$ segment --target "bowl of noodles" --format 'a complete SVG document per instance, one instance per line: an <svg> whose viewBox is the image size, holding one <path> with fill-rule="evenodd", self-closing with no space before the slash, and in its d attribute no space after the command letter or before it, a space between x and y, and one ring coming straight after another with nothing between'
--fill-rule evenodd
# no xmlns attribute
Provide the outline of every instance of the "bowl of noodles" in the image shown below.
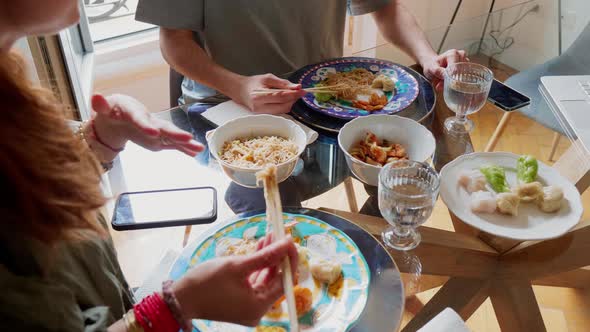
<svg viewBox="0 0 590 332"><path fill-rule="evenodd" d="M255 174L267 165L272 164L277 165L277 181L282 182L291 175L296 165L298 158L307 145L307 137L304 131L293 121L280 117L269 115L252 115L232 120L217 128L208 139L208 145L211 153L218 161L225 174L234 182L245 187L259 187Z"/></svg>

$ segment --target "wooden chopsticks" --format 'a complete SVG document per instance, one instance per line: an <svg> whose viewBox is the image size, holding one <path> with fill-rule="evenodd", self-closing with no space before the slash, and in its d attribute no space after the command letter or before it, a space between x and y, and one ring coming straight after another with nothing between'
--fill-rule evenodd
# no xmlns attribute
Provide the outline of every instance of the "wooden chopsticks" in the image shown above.
<svg viewBox="0 0 590 332"><path fill-rule="evenodd" d="M295 91L297 90L287 89L259 89L251 92L252 95L269 94L280 92L290 92ZM337 93L338 91L326 89L314 88L306 88L301 90L312 93Z"/></svg>
<svg viewBox="0 0 590 332"><path fill-rule="evenodd" d="M275 165L270 165L256 174L258 182L263 182L266 205L267 222L272 224L273 236L275 242L285 238L285 231L282 212L282 208L276 174L277 170ZM298 319L296 309L293 280L289 257L285 257L281 265L282 271L283 283L287 304L290 323L290 331L299 332Z"/></svg>
<svg viewBox="0 0 590 332"><path fill-rule="evenodd" d="M314 93L336 93L345 87L341 84L337 84L335 85L327 86L323 86L301 89L304 91ZM277 89L268 88L264 89L260 89L254 90L250 93L254 95L263 94L269 94L279 92L289 92L295 90L289 89Z"/></svg>

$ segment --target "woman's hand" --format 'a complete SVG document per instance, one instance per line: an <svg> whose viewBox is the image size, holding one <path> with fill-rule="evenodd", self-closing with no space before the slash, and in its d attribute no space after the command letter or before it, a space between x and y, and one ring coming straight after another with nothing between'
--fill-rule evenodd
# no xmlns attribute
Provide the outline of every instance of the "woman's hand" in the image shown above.
<svg viewBox="0 0 590 332"><path fill-rule="evenodd" d="M451 49L435 57L431 58L427 61L421 64L426 78L430 80L436 90L441 91L443 87L444 83L444 72L446 67L451 64L461 62L470 62L469 58L466 56L466 52L462 50Z"/></svg>
<svg viewBox="0 0 590 332"><path fill-rule="evenodd" d="M287 80L281 79L271 74L266 74L247 77L243 77L240 83L240 89L236 96L229 96L237 102L246 106L255 113L278 114L288 113L295 102L305 94L300 85L291 83ZM260 89L270 89L268 88L284 89L288 89L292 91L286 91L263 94L253 94L253 91Z"/></svg>
<svg viewBox="0 0 590 332"><path fill-rule="evenodd" d="M175 149L193 157L205 148L193 139L191 134L178 128L170 122L152 116L142 103L131 97L123 95L112 95L107 97L97 94L92 97L92 107L96 114L94 121L95 136L115 149L123 148L127 141L130 140L143 147L153 151L157 151L165 149Z"/></svg>
<svg viewBox="0 0 590 332"><path fill-rule="evenodd" d="M198 265L191 270L181 279L173 284L173 290L179 302L184 317L204 319L227 322L250 326L256 326L262 317L270 308L284 293L282 284L281 275L278 271L278 267L285 257L289 257L292 271L296 271L297 263L297 251L290 237L271 244L268 237L259 243L259 250L252 255L227 257L214 259Z"/></svg>

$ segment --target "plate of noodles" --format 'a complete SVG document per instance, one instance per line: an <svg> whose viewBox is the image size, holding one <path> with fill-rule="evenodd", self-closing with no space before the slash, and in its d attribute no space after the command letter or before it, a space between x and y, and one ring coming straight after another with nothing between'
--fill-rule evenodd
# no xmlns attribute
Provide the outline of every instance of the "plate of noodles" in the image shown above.
<svg viewBox="0 0 590 332"><path fill-rule="evenodd" d="M368 331L366 323L379 330L396 330L403 305L403 292L397 268L391 258L373 237L348 221L333 215L319 211L297 208L286 208L283 214L285 232L291 236L296 244L299 257L294 289L297 315L301 330L311 331ZM256 251L256 243L267 234L267 222L266 213L253 211L231 219L205 234L194 244L186 248L169 273L172 279L178 279L190 268L205 261L218 257L249 254ZM226 323L204 320L194 320L193 325L198 331L205 332L229 331L250 332L270 331L277 332L290 332L287 304L283 296L272 306L255 328ZM376 326L377 322L362 314L370 311L372 318L378 317L383 326ZM387 300L381 296L371 296L370 292L381 292L389 294Z"/></svg>
<svg viewBox="0 0 590 332"><path fill-rule="evenodd" d="M311 67L306 73L302 75L299 81L303 88L322 88L322 93L308 93L302 99L308 106L317 111L337 118L348 119L374 114L393 114L402 110L412 104L419 94L419 88L417 80L409 73L402 68L389 61L367 58L341 58L320 63Z"/></svg>

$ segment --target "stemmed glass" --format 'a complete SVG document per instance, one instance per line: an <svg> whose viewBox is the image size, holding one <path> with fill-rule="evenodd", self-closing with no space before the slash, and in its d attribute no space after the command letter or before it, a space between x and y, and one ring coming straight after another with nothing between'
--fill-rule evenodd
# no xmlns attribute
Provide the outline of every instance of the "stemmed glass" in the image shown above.
<svg viewBox="0 0 590 332"><path fill-rule="evenodd" d="M450 117L445 120L445 126L446 130L452 133L469 133L474 127L473 121L469 120L466 116L480 110L484 105L487 99L493 79L493 75L492 71L484 66L473 63L456 63L448 66L445 71L444 88L444 98L447 105L452 111L456 113L456 117Z"/></svg>
<svg viewBox="0 0 590 332"><path fill-rule="evenodd" d="M418 246L422 236L414 229L422 224L430 217L439 192L439 177L436 171L426 163L406 160L386 164L379 173L378 195L379 207L381 213L391 226L381 233L384 243L393 248L400 250L410 250Z"/></svg>

